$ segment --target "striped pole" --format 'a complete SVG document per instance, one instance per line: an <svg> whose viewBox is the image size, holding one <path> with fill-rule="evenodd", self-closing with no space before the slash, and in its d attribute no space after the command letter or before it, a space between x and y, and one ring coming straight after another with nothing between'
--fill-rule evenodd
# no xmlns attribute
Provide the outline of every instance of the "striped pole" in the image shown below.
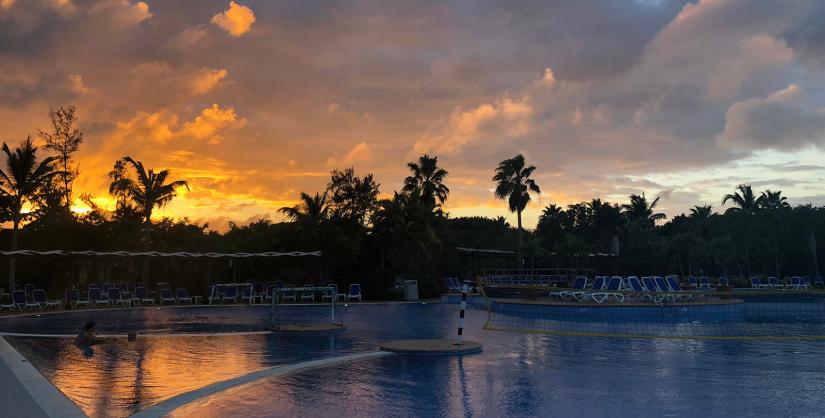
<svg viewBox="0 0 825 418"><path fill-rule="evenodd" d="M458 329L457 338L455 345L463 345L463 333L466 304L468 290L468 286L465 282L462 287L460 307L459 325Z"/></svg>

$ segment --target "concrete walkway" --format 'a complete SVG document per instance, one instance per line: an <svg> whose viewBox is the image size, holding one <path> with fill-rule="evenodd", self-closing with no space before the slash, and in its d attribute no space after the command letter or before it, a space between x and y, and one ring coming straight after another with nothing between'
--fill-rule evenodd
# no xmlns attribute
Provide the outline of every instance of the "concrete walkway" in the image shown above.
<svg viewBox="0 0 825 418"><path fill-rule="evenodd" d="M87 417L82 411L50 382L32 365L4 339L0 336L0 392L0 417L53 417L70 418Z"/></svg>

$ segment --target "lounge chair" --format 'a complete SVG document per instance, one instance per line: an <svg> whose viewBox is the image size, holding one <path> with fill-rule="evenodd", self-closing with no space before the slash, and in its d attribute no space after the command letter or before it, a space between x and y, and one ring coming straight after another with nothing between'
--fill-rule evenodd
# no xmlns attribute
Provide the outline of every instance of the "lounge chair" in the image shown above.
<svg viewBox="0 0 825 418"><path fill-rule="evenodd" d="M116 287L111 287L108 292L109 296L110 303L115 304L122 306L131 306L131 302L132 302L131 298L124 298L122 294L120 289Z"/></svg>
<svg viewBox="0 0 825 418"><path fill-rule="evenodd" d="M637 276L629 276L626 280L628 290L632 292L628 297L634 300L648 300L652 302L660 302L661 298L657 295L653 294L645 288L640 280Z"/></svg>
<svg viewBox="0 0 825 418"><path fill-rule="evenodd" d="M823 276L815 276L814 281L814 285L821 288L822 287L825 285L825 281L823 280Z"/></svg>
<svg viewBox="0 0 825 418"><path fill-rule="evenodd" d="M16 309L16 305L12 302L14 301L10 301L10 303L6 303L0 302L0 311L7 309L11 311L14 311L12 310Z"/></svg>
<svg viewBox="0 0 825 418"><path fill-rule="evenodd" d="M96 288L90 288L88 294L88 298L92 307L96 307L99 305L109 305L109 299L104 299L102 292L100 288L94 287Z"/></svg>
<svg viewBox="0 0 825 418"><path fill-rule="evenodd" d="M314 302L315 300L314 290L314 286L311 284L304 284L301 294L301 300L302 302L306 300L308 300Z"/></svg>
<svg viewBox="0 0 825 418"><path fill-rule="evenodd" d="M134 288L134 297L132 298L135 303L139 305L146 304L154 304L156 299L149 297L147 287L139 286Z"/></svg>
<svg viewBox="0 0 825 418"><path fill-rule="evenodd" d="M187 289L183 288L177 288L175 292L175 296L177 300L178 303L183 303L192 304L193 302L193 298L189 296Z"/></svg>
<svg viewBox="0 0 825 418"><path fill-rule="evenodd" d="M719 279L719 284L717 285L724 287L728 287L730 286L730 282L729 278L724 276L720 276Z"/></svg>
<svg viewBox="0 0 825 418"><path fill-rule="evenodd" d="M768 276L768 288L775 289L784 289L785 287L784 285L780 284L778 279L774 276L770 276L769 278Z"/></svg>
<svg viewBox="0 0 825 418"><path fill-rule="evenodd" d="M563 299L573 298L574 299L578 299L581 295L586 287L587 283L587 278L584 276L578 276L574 281L571 286L572 290L556 292L551 293L550 296L557 296Z"/></svg>
<svg viewBox="0 0 825 418"><path fill-rule="evenodd" d="M244 286L241 292L240 302L243 303L252 304L254 300L253 290L254 290L252 286Z"/></svg>
<svg viewBox="0 0 825 418"><path fill-rule="evenodd" d="M33 293L36 287L32 284L25 284L24 287L25 293L28 301L29 300L33 300Z"/></svg>
<svg viewBox="0 0 825 418"><path fill-rule="evenodd" d="M328 300L333 301L333 299L337 299L338 292L337 291L337 286L335 283L331 283L329 284L328 284L322 295L322 301L326 301Z"/></svg>
<svg viewBox="0 0 825 418"><path fill-rule="evenodd" d="M688 285L692 286L696 288L699 288L699 283L696 277L691 276L687 278Z"/></svg>
<svg viewBox="0 0 825 418"><path fill-rule="evenodd" d="M712 289L712 287L710 284L709 277L705 276L701 277L700 277L699 281L699 285L698 288L701 289L705 290Z"/></svg>
<svg viewBox="0 0 825 418"><path fill-rule="evenodd" d="M805 289L807 289L811 288L811 281L809 276L803 276L802 278L802 282Z"/></svg>
<svg viewBox="0 0 825 418"><path fill-rule="evenodd" d="M357 283L354 283L349 285L349 291L347 295L347 301L351 301L355 299L357 299L359 302L362 301L361 285Z"/></svg>
<svg viewBox="0 0 825 418"><path fill-rule="evenodd" d="M266 296L266 284L262 282L254 282L253 286L254 290L254 294L253 295L256 303L260 300L260 303L263 303Z"/></svg>
<svg viewBox="0 0 825 418"><path fill-rule="evenodd" d="M574 300L581 301L585 299L590 299L590 294L602 291L604 288L607 281L605 276L596 276L592 284L590 291L585 290L572 292L570 295Z"/></svg>
<svg viewBox="0 0 825 418"><path fill-rule="evenodd" d="M163 288L159 290L159 295L160 303L161 305L167 303L175 304L177 301L174 296L170 288Z"/></svg>
<svg viewBox="0 0 825 418"><path fill-rule="evenodd" d="M665 280L669 291L674 293L670 296L674 301L678 299L681 300L688 300L693 298L694 294L689 293L685 293L681 287L679 282L676 276L669 276L665 278Z"/></svg>
<svg viewBox="0 0 825 418"><path fill-rule="evenodd" d="M750 282L751 280L751 287L755 289L761 289L770 288L770 286L771 285L762 283L760 278L755 276L750 278Z"/></svg>
<svg viewBox="0 0 825 418"><path fill-rule="evenodd" d="M290 285L286 285L280 289L280 300L285 301L289 300L294 302L297 301L297 297L296 292L294 286Z"/></svg>
<svg viewBox="0 0 825 418"><path fill-rule="evenodd" d="M600 304L604 302L609 298L612 297L620 303L623 303L625 298L623 294L619 292L622 285L622 277L611 277L607 285L606 291L600 292L587 293L583 296L587 297Z"/></svg>
<svg viewBox="0 0 825 418"><path fill-rule="evenodd" d="M91 306L88 297L85 299L81 299L80 291L75 288L70 289L66 289L65 293L65 297L67 305L73 308L77 308L82 305L87 307Z"/></svg>
<svg viewBox="0 0 825 418"><path fill-rule="evenodd" d="M224 288L224 292L220 299L221 303L226 302L237 303L238 299L238 290L236 286L228 286Z"/></svg>
<svg viewBox="0 0 825 418"><path fill-rule="evenodd" d="M785 287L787 288L796 290L800 290L804 289L804 282L803 282L801 277L797 276L792 276L790 283Z"/></svg>
<svg viewBox="0 0 825 418"><path fill-rule="evenodd" d="M23 290L16 290L12 292L12 300L13 304L17 307L17 309L22 311L31 308L39 308L39 304L33 304L28 302L25 291Z"/></svg>
<svg viewBox="0 0 825 418"><path fill-rule="evenodd" d="M444 278L448 292L452 292L461 293L461 287L462 287L457 278L449 277ZM490 281L488 277L488 282Z"/></svg>

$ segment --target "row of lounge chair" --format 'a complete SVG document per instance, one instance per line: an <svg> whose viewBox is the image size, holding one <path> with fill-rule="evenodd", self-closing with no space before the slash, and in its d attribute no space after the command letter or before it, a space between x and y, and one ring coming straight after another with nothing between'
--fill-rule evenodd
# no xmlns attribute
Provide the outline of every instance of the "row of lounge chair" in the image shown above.
<svg viewBox="0 0 825 418"><path fill-rule="evenodd" d="M282 284L270 283L260 287L264 283L252 283L248 284L217 284L208 286L207 298L208 304L219 303L270 303L276 294L279 302L298 302L315 302L319 292L321 301L341 300L346 301L362 301L361 285L357 283L350 284L348 293L339 293L337 284L331 283L324 286L316 286L312 284L306 284L301 287L297 287L286 283Z"/></svg>
<svg viewBox="0 0 825 418"><path fill-rule="evenodd" d="M767 282L763 282L759 277L753 276L750 280L752 289L775 289L786 290L790 289L795 290L803 290L810 289L812 286L811 280L809 276L793 276L785 281L785 283L781 283L777 277L771 276L767 278ZM824 285L822 276L817 276L814 280L813 285L820 286Z"/></svg>
<svg viewBox="0 0 825 418"><path fill-rule="evenodd" d="M596 276L591 284L586 277L580 276L574 280L571 290L558 291L549 293L549 297L557 297L563 300L574 301L595 302L599 304L612 300L619 303L624 303L625 299L633 301L648 301L656 303L686 301L702 296L701 292L689 292L682 289L677 276L644 276L640 278L636 276L623 277L619 276Z"/></svg>

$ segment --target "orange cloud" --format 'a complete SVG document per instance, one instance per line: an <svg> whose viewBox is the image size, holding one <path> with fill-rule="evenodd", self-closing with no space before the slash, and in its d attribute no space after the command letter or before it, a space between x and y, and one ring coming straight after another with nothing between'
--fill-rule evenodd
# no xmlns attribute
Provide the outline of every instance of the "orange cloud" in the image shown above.
<svg viewBox="0 0 825 418"><path fill-rule="evenodd" d="M212 89L216 86L227 76L228 72L224 69L214 69L202 68L193 75L188 81L188 88L191 93L195 95L200 95L204 94Z"/></svg>
<svg viewBox="0 0 825 418"><path fill-rule="evenodd" d="M357 144L344 155L343 158L339 158L337 153L329 157L326 164L328 168L334 168L342 166L348 166L352 165L356 162L365 162L372 159L372 148L365 141Z"/></svg>
<svg viewBox="0 0 825 418"><path fill-rule="evenodd" d="M113 18L119 25L136 25L152 17L148 4L142 1L132 4L127 0L114 0L110 1L97 3L88 10L92 14L107 14ZM58 3L71 3L69 2L55 2Z"/></svg>
<svg viewBox="0 0 825 418"><path fill-rule="evenodd" d="M223 139L219 132L229 128L245 126L246 122L246 118L239 118L233 108L229 107L222 109L218 104L214 104L209 108L203 109L199 116L196 117L194 121L185 123L183 130L179 133L183 135L188 135L198 139L207 139L210 144L216 144L222 142Z"/></svg>
<svg viewBox="0 0 825 418"><path fill-rule="evenodd" d="M231 35L235 37L239 37L248 32L255 21L255 16L253 11L248 7L231 1L229 5L229 9L221 13L217 14L212 18L211 22L225 30Z"/></svg>

